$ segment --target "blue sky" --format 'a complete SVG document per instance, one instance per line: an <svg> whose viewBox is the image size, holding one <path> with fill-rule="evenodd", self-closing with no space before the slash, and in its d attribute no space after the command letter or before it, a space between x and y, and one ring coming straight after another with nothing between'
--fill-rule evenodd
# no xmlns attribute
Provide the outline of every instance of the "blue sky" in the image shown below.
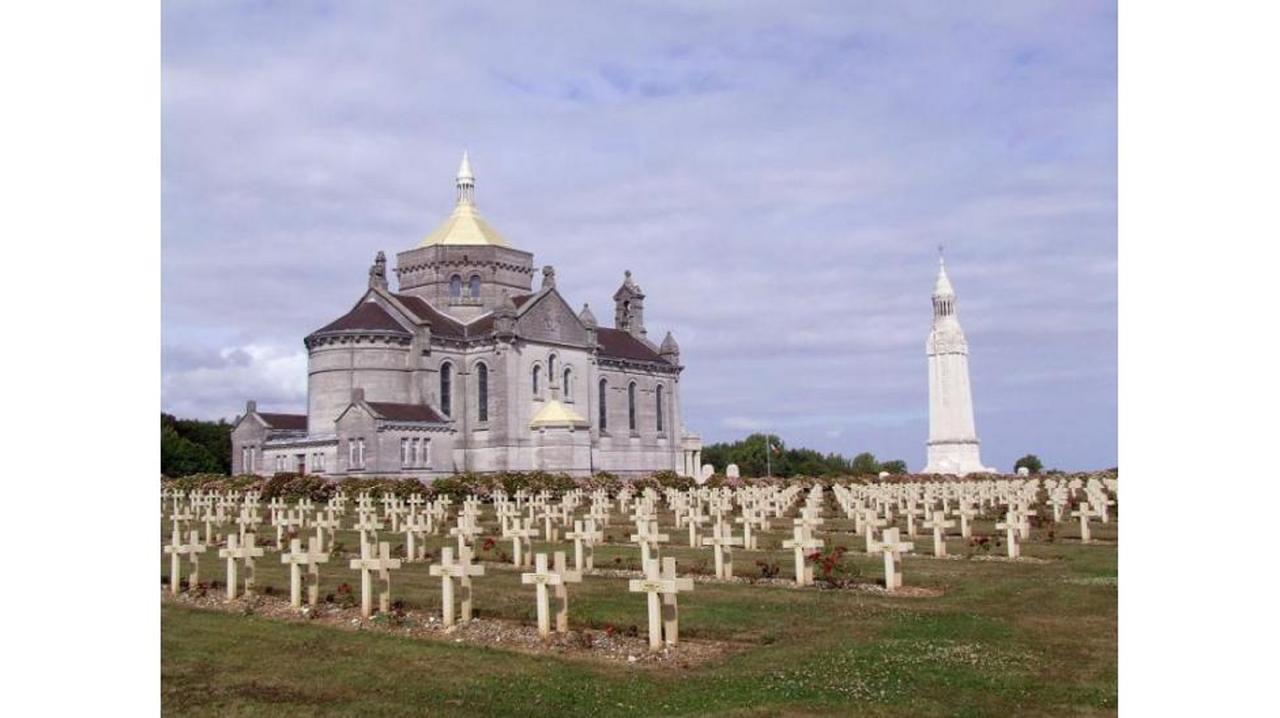
<svg viewBox="0 0 1280 718"><path fill-rule="evenodd" d="M922 468L927 430L925 355L937 246L944 246L970 348L977 423L986 463L1005 468L1027 451L1060 468L1112 467L1117 454L1116 17L1112 2L803 3L780 10L777 3L164 3L162 32L162 407L181 416L230 419L250 397L269 410L303 410L306 387L303 336L341 314L362 293L372 255L411 248L450 212L454 171L463 147L471 151L480 210L512 243L557 268L557 286L574 306L587 302L607 322L611 295L629 268L646 291L646 322L652 335L672 330L682 347L685 423L709 442L769 429L793 444L850 454L866 450Z"/></svg>

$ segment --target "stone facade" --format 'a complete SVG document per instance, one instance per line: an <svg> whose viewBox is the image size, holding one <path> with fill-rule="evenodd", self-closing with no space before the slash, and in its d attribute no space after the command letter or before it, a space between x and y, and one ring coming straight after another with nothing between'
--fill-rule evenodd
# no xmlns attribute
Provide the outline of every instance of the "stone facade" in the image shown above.
<svg viewBox="0 0 1280 718"><path fill-rule="evenodd" d="M926 474L945 474L962 476L972 473L994 473L994 469L982 466L979 452L980 444L976 433L968 366L968 345L956 314L956 295L940 258L939 272L932 297L933 311L933 326L926 344L928 363L930 408Z"/></svg>
<svg viewBox="0 0 1280 718"><path fill-rule="evenodd" d="M576 313L557 290L553 267L543 267L539 289L533 290L533 254L513 248L480 217L474 206L474 180L466 157L459 172L457 206L448 220L418 247L396 255L398 291L390 291L385 258L381 251L369 271L368 288L348 313L305 338L309 358L307 415L263 414L252 401L232 431L233 472L269 475L282 470L329 476L396 475L429 478L455 473L544 470L582 476L603 470L629 476L669 469L693 477L701 463L701 441L682 427L679 347L669 332L660 346L650 341L643 321L644 293L628 272L615 295L614 328L599 327L587 305Z"/></svg>

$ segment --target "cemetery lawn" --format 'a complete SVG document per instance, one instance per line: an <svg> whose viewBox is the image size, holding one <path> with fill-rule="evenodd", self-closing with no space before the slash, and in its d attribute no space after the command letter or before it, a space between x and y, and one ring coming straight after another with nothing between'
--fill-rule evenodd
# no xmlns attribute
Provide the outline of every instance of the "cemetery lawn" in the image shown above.
<svg viewBox="0 0 1280 718"><path fill-rule="evenodd" d="M1117 524L1094 524L1095 545L1075 543L1072 523L1059 524L1054 542L1038 528L1022 554L1038 561L941 560L915 554L904 558L905 586L939 590L933 597L889 596L875 591L794 589L775 586L700 582L679 597L681 640L729 642L734 648L728 656L692 666L642 666L532 654L441 640L411 639L374 631L353 631L162 603L162 709L166 715L808 715L1111 715L1117 711ZM645 597L626 592L626 578L591 576L570 588L570 627L646 627ZM488 568L488 575L474 580L477 616L534 623L533 588L520 585L518 572ZM393 573L393 598L416 610L440 610L440 582L427 576L426 564L415 563ZM822 536L828 546L848 546L842 569L869 583L882 577L882 560L862 554L863 540L830 518ZM783 578L791 575L789 554L778 548L781 532L762 535L762 552L734 551L735 571L740 576L760 575L756 560L780 563ZM674 539L663 555L676 555L682 571L705 572L710 550L693 551L668 519L663 528ZM269 550L257 569L259 590L287 596L289 579L276 551ZM635 545L613 544L596 548L597 568L639 563ZM344 581L358 587L358 576L337 556L322 569L322 597ZM224 564L212 548L201 558L201 581L222 581ZM949 542L949 552L963 556L975 550L957 537ZM931 554L930 535L913 538L918 553ZM358 543L354 532L343 531L338 539L348 547ZM990 521L979 522L976 533L995 534ZM624 530L616 525L605 530L617 541ZM161 556L161 575L167 576L168 560ZM395 546L403 537L383 534Z"/></svg>

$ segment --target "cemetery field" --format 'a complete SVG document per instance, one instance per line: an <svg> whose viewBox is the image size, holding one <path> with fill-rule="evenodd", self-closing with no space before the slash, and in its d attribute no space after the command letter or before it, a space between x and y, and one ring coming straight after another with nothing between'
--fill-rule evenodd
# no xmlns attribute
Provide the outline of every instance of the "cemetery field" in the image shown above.
<svg viewBox="0 0 1280 718"><path fill-rule="evenodd" d="M818 535L826 552L838 545L848 547L831 574L844 587L828 589L819 569L816 587L790 588L777 581L760 583L696 581L692 591L679 593L679 644L663 662L594 656L589 647L562 655L551 649L499 647L455 640L454 634L410 638L412 625L441 615L441 580L428 576L427 562L413 562L392 573L392 599L406 612L395 621L362 622L358 607L338 608L339 584L351 584L359 601L359 574L347 566L359 539L354 531L338 531L337 540L344 551L321 568L319 613L338 617L336 621L288 619L289 573L274 545L275 529L263 528L260 542L269 546L255 569L258 598L219 606L226 565L212 545L200 559L200 582L209 586L203 604L167 594L168 557L161 554L162 706L167 715L740 715L1105 715L1117 712L1117 520L1092 526L1094 543L1081 545L1073 522L1035 527L1018 561L992 559L1003 555L992 515L974 523L975 534L992 537L985 551L954 535L948 543L949 559L932 558L932 534L922 530L903 562L904 589L891 595L882 590L883 558L864 554L864 539L832 511ZM596 573L569 587L569 630L646 635L646 596L628 592L627 576L599 574L639 569L639 549L626 541L631 529L617 517L595 552ZM476 553L487 574L473 579L475 618L519 627L535 624L534 586L521 585L520 570L510 564L511 546L490 523L486 528L497 543ZM777 529L760 535L760 551L733 551L735 575L755 579L776 564L780 580L793 577L792 554L779 545L788 535ZM668 513L659 519L670 540L660 553L676 557L681 576L712 574L710 549L689 549L686 534ZM427 541L434 558L452 540L438 534ZM565 541L533 544L537 552L573 549ZM379 540L402 545L404 535L383 531ZM248 609L256 600L285 610Z"/></svg>

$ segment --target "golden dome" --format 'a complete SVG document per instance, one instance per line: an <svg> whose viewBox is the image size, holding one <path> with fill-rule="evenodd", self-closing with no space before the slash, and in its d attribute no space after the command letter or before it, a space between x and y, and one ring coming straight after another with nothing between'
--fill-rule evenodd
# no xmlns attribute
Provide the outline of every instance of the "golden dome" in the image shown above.
<svg viewBox="0 0 1280 718"><path fill-rule="evenodd" d="M475 179L470 164L468 155L465 151L456 179L457 191L457 203L450 217L420 243L420 247L439 245L481 245L510 247L509 243L490 225L479 215L474 202L474 189Z"/></svg>
<svg viewBox="0 0 1280 718"><path fill-rule="evenodd" d="M588 421L556 399L551 399L539 410L530 422L529 427L535 429L544 427L559 428L566 428L570 427L581 428L589 425Z"/></svg>

